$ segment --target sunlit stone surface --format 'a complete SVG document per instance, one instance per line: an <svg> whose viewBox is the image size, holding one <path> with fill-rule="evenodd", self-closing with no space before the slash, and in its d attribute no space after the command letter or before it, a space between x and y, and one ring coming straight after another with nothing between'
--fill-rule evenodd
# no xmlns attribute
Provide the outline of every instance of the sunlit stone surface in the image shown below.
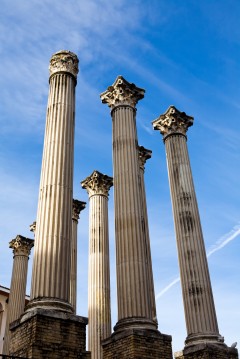
<svg viewBox="0 0 240 359"><path fill-rule="evenodd" d="M11 334L9 330L9 324L20 317L20 315L24 312L26 291L27 277L28 265L28 261L31 249L34 244L34 240L24 237L20 235L17 235L16 238L9 242L9 246L13 251L13 266L11 282L9 299L8 308L8 314L7 319L4 339L3 354L8 355L9 353L9 346L10 342Z"/></svg>
<svg viewBox="0 0 240 359"><path fill-rule="evenodd" d="M72 230L72 198L73 176L73 158L75 107L75 89L78 70L78 59L76 55L68 51L60 51L52 56L50 63L50 72L49 93L46 124L42 165L39 196L37 219L37 225L35 237L35 249L33 265L30 307L47 307L51 306L54 308L72 311L72 307L69 303L70 261Z"/></svg>
<svg viewBox="0 0 240 359"><path fill-rule="evenodd" d="M148 220L147 206L145 186L144 176L145 168L145 164L147 160L151 158L152 154L152 151L147 149L142 146L139 146L139 156L140 178L141 195L142 203L142 215L143 221L142 225L143 233L145 240L146 261L147 267L147 278L149 285L149 297L152 316L153 320L157 321L156 304L155 297L154 284L152 266L151 252L150 243L149 231Z"/></svg>
<svg viewBox="0 0 240 359"><path fill-rule="evenodd" d="M215 345L219 345L215 349L215 358L223 358L227 349L219 333L209 272L197 201L194 186L187 146L187 138L186 133L189 127L193 125L193 117L187 115L183 112L178 111L174 106L170 106L166 112L153 122L153 126L155 130L159 130L163 137L166 149L168 171L174 219L178 251L181 281L187 331L186 345L182 354L176 354L180 358L208 358L208 347L200 348L202 344ZM195 354L191 353L191 350L196 350Z"/></svg>
<svg viewBox="0 0 240 359"><path fill-rule="evenodd" d="M113 149L114 183L115 223L116 249L117 274L118 312L118 322L114 330L120 330L127 327L156 327L156 322L153 321L152 316L151 304L149 297L148 267L146 262L145 253L145 239L142 228L142 192L139 183L140 172L139 165L138 143L136 125L136 103L144 97L144 90L126 81L122 76L118 76L114 84L101 94L101 99L103 103L107 103L111 110L113 129Z"/></svg>
<svg viewBox="0 0 240 359"><path fill-rule="evenodd" d="M109 239L108 224L108 193L113 184L113 178L96 171L95 171L81 183L82 187L86 189L89 195L89 271L88 294L88 315L89 319L88 332L88 348L91 353L91 359L103 359L101 341L111 335L111 324L110 281Z"/></svg>
<svg viewBox="0 0 240 359"><path fill-rule="evenodd" d="M80 200L73 199L72 218L72 233L71 254L71 262L70 283L70 302L73 306L74 314L76 314L77 292L77 232L79 216L81 211L85 209L86 205L86 202L78 201Z"/></svg>

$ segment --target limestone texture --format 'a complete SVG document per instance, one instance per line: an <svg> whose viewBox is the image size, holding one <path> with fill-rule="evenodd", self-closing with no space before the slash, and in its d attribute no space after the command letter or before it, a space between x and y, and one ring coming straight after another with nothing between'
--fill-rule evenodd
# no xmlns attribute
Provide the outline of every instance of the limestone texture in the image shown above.
<svg viewBox="0 0 240 359"><path fill-rule="evenodd" d="M8 356L9 352L9 347L11 339L11 334L9 330L9 325L14 321L19 318L24 311L25 304L26 288L27 281L28 261L31 250L34 245L34 240L25 237L17 234L16 238L9 242L9 246L13 251L13 265L11 282L9 299L8 308L8 312L4 340L3 349L3 353Z"/></svg>
<svg viewBox="0 0 240 359"><path fill-rule="evenodd" d="M108 197L109 191L113 184L113 178L94 170L91 175L81 182L82 187L86 189L89 195L89 261L88 294L88 316L89 320L88 331L88 350L91 351L91 359L100 359L104 358L102 352L101 341L111 335L111 314L110 291L110 270L109 247L108 214Z"/></svg>
<svg viewBox="0 0 240 359"><path fill-rule="evenodd" d="M145 251L146 243L142 226L143 221L142 202L142 192L139 183L140 174L139 163L138 142L136 124L136 105L138 101L144 97L144 90L135 86L127 81L120 75L112 85L100 96L103 103L107 103L111 110L113 129L113 151L114 185L115 227L116 253L117 292L118 302L118 322L114 330L124 330L129 327L156 328L156 323L152 317L151 301L149 299L149 295L150 291L148 277L148 267L146 261Z"/></svg>
<svg viewBox="0 0 240 359"><path fill-rule="evenodd" d="M77 231L80 212L85 209L86 205L86 202L78 201L80 200L73 199L72 218L72 232L71 253L71 259L70 280L70 302L73 308L74 315L75 313L76 315L77 292L77 247L78 249L77 242Z"/></svg>
<svg viewBox="0 0 240 359"><path fill-rule="evenodd" d="M37 217L37 224L35 236L35 250L33 264L31 294L29 309L37 306L47 308L51 305L54 309L73 311L69 296L71 243L72 233L72 204L74 135L75 113L75 90L78 67L78 59L76 55L68 51L60 51L52 56L50 63L50 69L49 92L46 121L39 195Z"/></svg>

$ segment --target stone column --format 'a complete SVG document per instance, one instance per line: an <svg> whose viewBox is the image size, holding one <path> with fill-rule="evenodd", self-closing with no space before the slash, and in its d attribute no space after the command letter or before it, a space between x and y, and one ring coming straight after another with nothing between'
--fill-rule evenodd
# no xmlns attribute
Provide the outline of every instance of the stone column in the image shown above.
<svg viewBox="0 0 240 359"><path fill-rule="evenodd" d="M30 308L37 307L51 307L59 310L72 311L72 307L69 302L70 264L72 229L72 198L73 176L73 164L75 109L75 88L77 80L78 66L78 57L69 51L61 51L54 54L50 61L50 67L49 92L47 114L40 185L35 242L35 248L32 277Z"/></svg>
<svg viewBox="0 0 240 359"><path fill-rule="evenodd" d="M144 97L144 90L126 81L122 76L118 76L113 85L108 88L108 90L101 94L101 99L103 103L107 103L111 110L113 126L113 149L114 183L115 221L116 253L117 269L118 316L118 322L114 330L123 330L127 327L150 328L156 328L156 323L152 318L151 303L149 297L148 271L145 258L145 242L142 229L142 197L139 181L138 143L136 125L136 103Z"/></svg>
<svg viewBox="0 0 240 359"><path fill-rule="evenodd" d="M31 249L34 244L34 240L24 237L20 235L17 235L16 238L9 242L9 247L13 249L13 265L12 274L8 307L8 312L5 332L3 350L3 354L8 355L9 353L9 346L10 342L11 334L9 330L9 324L19 318L24 311L25 303L26 289L27 279L28 261Z"/></svg>
<svg viewBox="0 0 240 359"><path fill-rule="evenodd" d="M88 331L88 350L91 351L91 359L103 359L101 341L111 335L110 277L109 248L108 217L108 194L109 190L113 184L112 178L95 170L91 175L81 182L82 187L86 189L89 195L89 273L88 296L88 316L89 320Z"/></svg>
<svg viewBox="0 0 240 359"><path fill-rule="evenodd" d="M155 130L159 130L163 137L166 149L169 179L177 243L183 299L187 331L186 345L190 345L205 342L220 342L224 340L219 333L210 279L206 254L199 213L188 153L186 132L193 123L193 117L188 116L183 112L178 111L174 106L170 106L166 112L153 122L153 126Z"/></svg>
<svg viewBox="0 0 240 359"><path fill-rule="evenodd" d="M140 145L138 149L139 151L139 158L140 178L141 198L142 202L141 206L142 210L142 223L143 233L145 241L145 246L146 256L145 256L148 274L147 272L147 278L149 285L149 296L151 311L151 318L157 322L156 304L155 297L154 284L152 266L151 252L148 220L147 205L146 198L145 183L144 179L145 165L146 161L152 157L152 151L147 149Z"/></svg>
<svg viewBox="0 0 240 359"><path fill-rule="evenodd" d="M17 357L40 359L45 358L87 358L86 345L86 332L87 318L76 316L70 303L70 276L72 237L73 163L75 108L75 88L77 80L78 66L78 57L71 52L63 50L54 54L50 61L50 82L42 164L35 241L35 249L33 265L31 295L29 303L23 315L11 325L11 337L10 354Z"/></svg>
<svg viewBox="0 0 240 359"><path fill-rule="evenodd" d="M70 285L70 302L73 306L74 314L76 314L77 291L77 231L79 216L80 212L86 207L86 202L78 201L80 200L73 199L72 216L72 236L71 257L71 264Z"/></svg>

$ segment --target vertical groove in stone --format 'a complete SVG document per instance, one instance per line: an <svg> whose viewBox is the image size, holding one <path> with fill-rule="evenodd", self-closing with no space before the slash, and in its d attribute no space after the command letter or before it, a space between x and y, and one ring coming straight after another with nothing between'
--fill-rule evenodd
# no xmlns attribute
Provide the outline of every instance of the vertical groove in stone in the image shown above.
<svg viewBox="0 0 240 359"><path fill-rule="evenodd" d="M156 321L157 319L156 306L155 295L153 275L152 266L151 252L148 220L147 205L146 196L144 176L145 166L146 160L150 158L152 152L148 150L141 146L139 148L139 165L140 171L139 178L139 182L141 193L141 198L142 204L141 202L142 214L142 228L145 241L144 243L145 247L145 254L147 269L147 281L149 286L148 295L149 300L150 304L151 312L152 319Z"/></svg>
<svg viewBox="0 0 240 359"><path fill-rule="evenodd" d="M118 319L133 317L140 317L149 318L151 317L147 301L148 289L146 277L146 266L144 256L142 243L143 243L141 216L141 204L138 180L139 176L138 160L137 137L135 123L135 111L130 107L118 107L113 113L113 140L114 184L116 231L117 272L119 306Z"/></svg>
<svg viewBox="0 0 240 359"><path fill-rule="evenodd" d="M89 195L89 257L88 292L88 348L91 353L91 359L103 359L102 352L101 341L111 335L110 283L109 241L108 220L108 192L113 183L112 178L102 174L95 170L91 176L82 181L82 185L87 191Z"/></svg>
<svg viewBox="0 0 240 359"><path fill-rule="evenodd" d="M42 297L56 299L63 302L69 302L70 259L72 228L72 197L73 175L73 160L75 99L75 90L78 60L75 54L65 51L54 54L51 60L50 69L51 74L46 123L39 195L36 235L36 244L33 265L31 293L31 301Z"/></svg>
<svg viewBox="0 0 240 359"><path fill-rule="evenodd" d="M183 298L187 330L188 336L186 340L186 344L193 344L202 340L220 342L223 340L219 333L210 278L203 236L197 202L186 141L186 133L188 128L193 122L193 118L184 113L180 113L174 106L170 106L166 113L153 122L154 129L160 130L164 137L167 159L169 180L177 244Z"/></svg>
<svg viewBox="0 0 240 359"><path fill-rule="evenodd" d="M70 289L69 287L70 293L70 302L73 306L74 314L76 314L77 292L77 232L79 216L80 212L85 208L86 204L85 202L79 201L75 199L73 199L72 218L72 231L71 252L71 258Z"/></svg>
<svg viewBox="0 0 240 359"><path fill-rule="evenodd" d="M118 293L119 305L118 320L131 317L138 317L151 318L149 304L147 296L149 295L145 257L145 253L143 243L142 222L141 191L139 187L139 177L138 158L137 137L135 119L135 110L130 107L118 107L113 113L113 147L114 181L115 211L116 244L118 283Z"/></svg>
<svg viewBox="0 0 240 359"><path fill-rule="evenodd" d="M26 288L27 280L28 260L32 246L33 248L34 240L19 235L9 243L11 248L13 249L14 256L12 274L10 289L6 326L4 340L3 350L3 354L8 355L9 351L10 340L11 334L9 330L9 324L19 318L24 311L25 304Z"/></svg>
<svg viewBox="0 0 240 359"><path fill-rule="evenodd" d="M136 125L136 105L138 101L144 97L144 90L126 81L122 76L118 76L113 85L100 95L102 102L107 103L111 110L113 126L113 151L114 185L115 227L116 255L117 291L118 303L118 321L114 329L117 331L125 330L127 327L156 329L156 324L153 320L151 304L149 297L148 267L146 261L146 245L142 227L142 194L139 182L138 143Z"/></svg>
<svg viewBox="0 0 240 359"><path fill-rule="evenodd" d="M69 259L69 243L70 233L68 225L71 214L68 208L72 201L72 185L71 178L67 178L66 173L72 171L72 167L69 160L68 151L73 152L73 143L69 138L69 131L67 127L73 126L72 109L65 98L66 103L61 103L61 92L59 98L56 98L54 103L49 102L48 108L56 108L54 118L47 118L47 122L51 122L55 123L52 133L46 133L46 155L43 159L43 171L40 190L41 195L37 220L36 240L42 234L43 237L36 247L36 256L39 252L40 255L38 268L34 268L31 299L43 296L61 298L66 301L68 300L66 279L69 277L68 261ZM62 78L65 77L65 83L72 82L72 78L66 75L57 75L60 79L60 86L63 86ZM52 86L56 89L59 78L53 78L53 82ZM67 91L66 97L71 97L71 91ZM56 285L51 285L55 279ZM65 111L61 110L65 107Z"/></svg>
<svg viewBox="0 0 240 359"><path fill-rule="evenodd" d="M174 220L176 224L176 234L178 247L183 294L187 323L187 328L188 334L199 333L207 333L218 334L218 328L208 268L200 220L195 193L187 150L185 136L170 136L165 143L168 156L168 165L169 177L173 206Z"/></svg>
<svg viewBox="0 0 240 359"><path fill-rule="evenodd" d="M75 219L72 222L72 240L71 259L71 267L70 286L70 302L72 305L74 310L74 314L76 314L76 307L77 279L77 229L78 223Z"/></svg>

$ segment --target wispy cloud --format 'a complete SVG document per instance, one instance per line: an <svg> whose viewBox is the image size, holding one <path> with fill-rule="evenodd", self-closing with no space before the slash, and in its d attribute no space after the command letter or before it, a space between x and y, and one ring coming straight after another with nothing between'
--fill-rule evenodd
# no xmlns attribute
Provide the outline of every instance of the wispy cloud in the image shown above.
<svg viewBox="0 0 240 359"><path fill-rule="evenodd" d="M167 93L168 95L176 100L184 102L189 101L188 97L183 94L177 87L176 84L172 84L157 77L155 73L150 69L150 70L143 66L138 62L133 60L133 58L122 55L122 57L120 54L116 60L122 63L138 75L138 77L142 78L150 83L155 87L163 92ZM114 57L114 52L110 51L108 53L109 57L115 58Z"/></svg>
<svg viewBox="0 0 240 359"><path fill-rule="evenodd" d="M10 132L22 130L38 133L39 122L44 116L45 107L48 87L48 65L50 57L54 52L63 49L68 49L78 54L80 59L80 70L90 64L105 63L105 47L120 48L128 34L138 29L144 16L143 11L123 0L116 2L90 0L78 2L70 0L66 3L53 0L49 9L49 0L40 1L36 0L29 2L24 0L20 3L16 2L13 9L6 0L2 4L2 11L0 15L0 50L1 56L0 79L2 89L0 119L1 129ZM121 37L116 36L121 28Z"/></svg>
<svg viewBox="0 0 240 359"><path fill-rule="evenodd" d="M207 252L207 256L208 258L214 253L222 249L228 244L235 239L240 235L240 224L238 224L234 226L232 230L224 235L218 240L217 240L215 244L211 246L209 250ZM157 300L161 297L172 287L180 281L180 277L177 277L172 281L156 295L156 300Z"/></svg>

